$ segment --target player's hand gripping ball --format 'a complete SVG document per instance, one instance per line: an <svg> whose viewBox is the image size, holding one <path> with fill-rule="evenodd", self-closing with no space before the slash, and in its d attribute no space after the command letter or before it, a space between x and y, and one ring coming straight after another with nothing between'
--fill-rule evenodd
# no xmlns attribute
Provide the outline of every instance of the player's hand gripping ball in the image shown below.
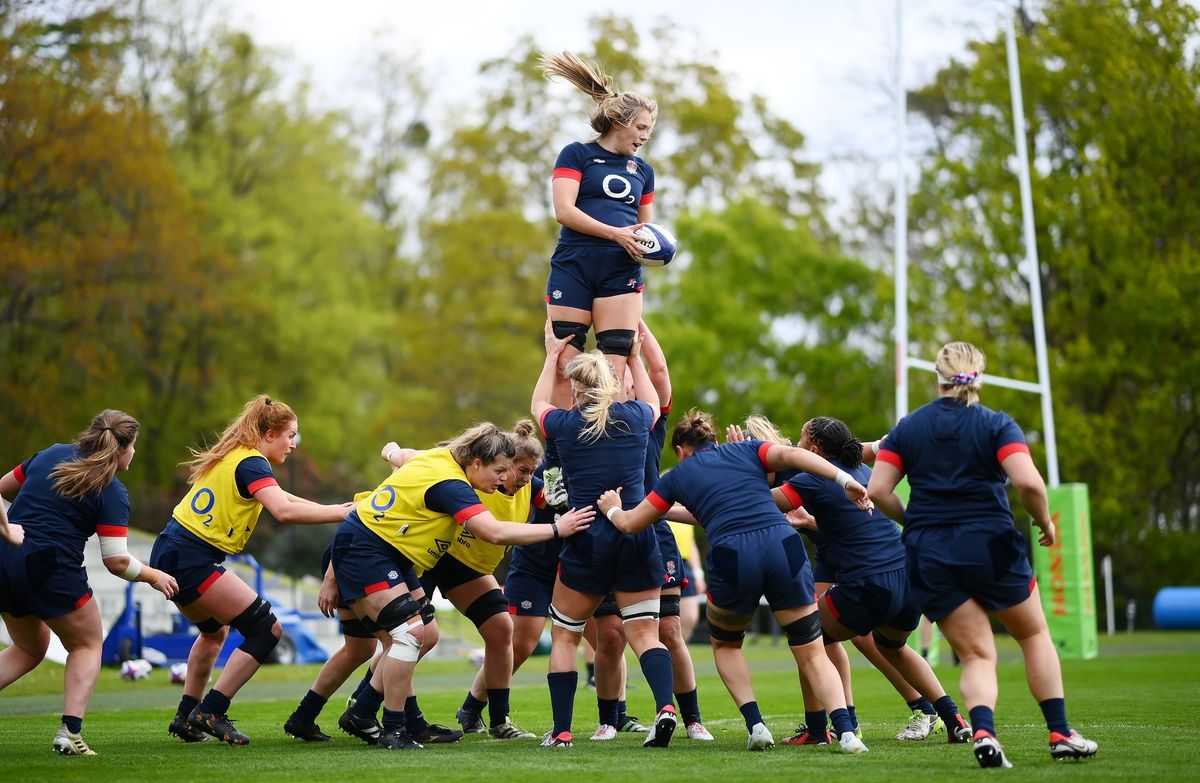
<svg viewBox="0 0 1200 783"><path fill-rule="evenodd" d="M638 241L646 247L639 261L646 266L662 266L668 264L676 254L678 245L675 237L668 229L661 225L653 223L646 223L634 233Z"/></svg>

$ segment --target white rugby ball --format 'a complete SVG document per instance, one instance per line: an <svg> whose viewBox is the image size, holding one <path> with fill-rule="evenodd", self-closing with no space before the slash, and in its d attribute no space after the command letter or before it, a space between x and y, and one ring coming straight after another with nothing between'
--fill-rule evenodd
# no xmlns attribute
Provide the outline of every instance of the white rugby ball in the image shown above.
<svg viewBox="0 0 1200 783"><path fill-rule="evenodd" d="M178 662L171 665L169 669L169 674L171 683L176 684L184 684L187 676L187 666L186 662Z"/></svg>
<svg viewBox="0 0 1200 783"><path fill-rule="evenodd" d="M635 232L636 239L646 247L639 261L646 266L662 266L668 264L673 258L677 251L677 242L673 233L660 224L646 223Z"/></svg>
<svg viewBox="0 0 1200 783"><path fill-rule="evenodd" d="M152 665L147 661L143 659L132 659L122 662L120 669L120 678L128 680L139 680L147 678L150 674L152 670Z"/></svg>

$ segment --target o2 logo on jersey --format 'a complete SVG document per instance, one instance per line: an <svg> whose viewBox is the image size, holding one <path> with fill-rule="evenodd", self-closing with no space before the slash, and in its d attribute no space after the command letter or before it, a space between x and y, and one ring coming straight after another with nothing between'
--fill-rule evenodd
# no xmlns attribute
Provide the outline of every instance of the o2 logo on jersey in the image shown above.
<svg viewBox="0 0 1200 783"><path fill-rule="evenodd" d="M201 521L205 527L209 527L214 518L210 512L215 505L215 496L211 489L207 488L200 488L193 497L191 504L191 508L198 516L205 517Z"/></svg>
<svg viewBox="0 0 1200 783"><path fill-rule="evenodd" d="M610 174L605 176L602 182L602 188L606 195L610 197L631 205L635 203L635 198L632 194L632 184L623 176L616 174Z"/></svg>
<svg viewBox="0 0 1200 783"><path fill-rule="evenodd" d="M373 515L374 521L379 522L385 514L394 504L396 500L396 492L394 488L390 486L383 486L370 497L370 505L377 513Z"/></svg>

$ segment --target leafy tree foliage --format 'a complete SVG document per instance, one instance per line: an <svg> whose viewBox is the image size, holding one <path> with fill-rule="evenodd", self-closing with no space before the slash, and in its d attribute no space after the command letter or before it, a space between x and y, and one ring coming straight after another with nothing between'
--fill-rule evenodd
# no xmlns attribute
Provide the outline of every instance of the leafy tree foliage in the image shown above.
<svg viewBox="0 0 1200 783"><path fill-rule="evenodd" d="M1200 521L1200 422L1195 403L1199 351L1193 302L1200 293L1200 268L1195 227L1200 224L1200 70L1196 60L1197 10L1187 3L1120 0L1084 3L1051 0L1019 39L1041 275L1045 299L1062 477L1090 484L1096 554L1113 553L1124 593L1148 599L1150 587L1194 577ZM989 353L989 369L1009 376L1035 377L1013 149L1011 114L1003 38L975 43L968 61L951 63L913 96L913 109L930 124L936 140L912 203L914 276L913 337L927 355L949 336L976 341ZM989 394L989 404L999 398L1036 436L1040 426L1036 398Z"/></svg>

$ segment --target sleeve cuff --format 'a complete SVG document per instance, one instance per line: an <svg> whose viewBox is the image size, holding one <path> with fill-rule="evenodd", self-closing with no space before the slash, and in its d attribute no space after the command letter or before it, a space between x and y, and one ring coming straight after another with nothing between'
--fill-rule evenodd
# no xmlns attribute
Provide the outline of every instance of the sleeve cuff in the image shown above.
<svg viewBox="0 0 1200 783"><path fill-rule="evenodd" d="M274 486L278 486L277 481L272 477L268 476L256 480L250 483L247 487L247 493L252 496L257 492L267 487Z"/></svg>
<svg viewBox="0 0 1200 783"><path fill-rule="evenodd" d="M543 437L548 437L545 427L545 420L549 413L558 409L554 407L549 407L542 413L538 420L539 428Z"/></svg>
<svg viewBox="0 0 1200 783"><path fill-rule="evenodd" d="M770 468L767 459L767 455L772 444L763 441L758 448L758 457L763 466L770 472Z"/></svg>
<svg viewBox="0 0 1200 783"><path fill-rule="evenodd" d="M790 482L786 482L779 487L792 505L793 509L798 508L804 505L804 501L798 492Z"/></svg>
<svg viewBox="0 0 1200 783"><path fill-rule="evenodd" d="M645 205L653 203L654 192L642 194L639 205Z"/></svg>
<svg viewBox="0 0 1200 783"><path fill-rule="evenodd" d="M997 452L997 460L1002 463L1006 459L1013 454L1018 453L1030 454L1029 449L1025 443L1019 442L1014 442L1002 446Z"/></svg>
<svg viewBox="0 0 1200 783"><path fill-rule="evenodd" d="M99 536L108 537L117 537L126 538L128 535L128 526L108 524L98 524L96 527L96 532Z"/></svg>
<svg viewBox="0 0 1200 783"><path fill-rule="evenodd" d="M476 503L459 511L453 515L454 521L460 525L464 524L467 520L476 515L485 512L487 508L481 503Z"/></svg>
<svg viewBox="0 0 1200 783"><path fill-rule="evenodd" d="M565 167L554 168L552 179L565 178L574 180L578 182L582 180L582 172L577 170Z"/></svg>
<svg viewBox="0 0 1200 783"><path fill-rule="evenodd" d="M665 500L656 491L652 491L646 496L646 500L652 504L659 512L664 514L671 508L672 504Z"/></svg>
<svg viewBox="0 0 1200 783"><path fill-rule="evenodd" d="M884 448L880 450L875 460L887 463L892 465L902 472L904 471L903 461L900 455L893 451Z"/></svg>
<svg viewBox="0 0 1200 783"><path fill-rule="evenodd" d="M18 464L12 471L19 485L23 485L26 479L26 476L23 469L22 465Z"/></svg>

